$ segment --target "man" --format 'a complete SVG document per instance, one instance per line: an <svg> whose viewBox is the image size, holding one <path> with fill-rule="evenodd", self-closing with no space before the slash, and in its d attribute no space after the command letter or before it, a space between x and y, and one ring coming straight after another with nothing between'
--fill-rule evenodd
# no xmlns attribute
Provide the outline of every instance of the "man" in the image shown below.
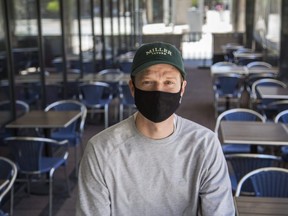
<svg viewBox="0 0 288 216"><path fill-rule="evenodd" d="M226 164L219 141L213 132L193 122L174 114L180 103L185 90L186 82L185 78L186 74L180 52L173 46L166 43L156 42L141 46L134 55L131 77L129 84L138 112L125 120L99 133L90 139L88 143L80 165L79 182L79 193L76 211L76 215L148 216L217 215L227 215L231 216L235 214L229 177Z"/></svg>

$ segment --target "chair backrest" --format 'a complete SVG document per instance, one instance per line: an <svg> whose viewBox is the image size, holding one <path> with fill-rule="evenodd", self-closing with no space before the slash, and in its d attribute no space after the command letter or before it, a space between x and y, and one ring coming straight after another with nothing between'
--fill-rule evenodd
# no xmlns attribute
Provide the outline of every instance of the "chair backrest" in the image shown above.
<svg viewBox="0 0 288 216"><path fill-rule="evenodd" d="M246 65L248 67L246 68L251 68L255 67L260 68L272 68L272 65L266 62L262 61L255 61L251 62Z"/></svg>
<svg viewBox="0 0 288 216"><path fill-rule="evenodd" d="M274 113L280 113L280 112L288 109L288 100L276 100L274 101L273 101L267 104L267 105L266 109L272 111Z"/></svg>
<svg viewBox="0 0 288 216"><path fill-rule="evenodd" d="M118 93L119 88L118 85L119 81L124 74L124 72L123 72L117 68L113 68L109 69L105 69L98 72L98 76L99 74L103 79L101 81L109 84L113 95L114 97L118 96L119 92Z"/></svg>
<svg viewBox="0 0 288 216"><path fill-rule="evenodd" d="M277 75L275 73L269 72L264 72L266 73L253 74L249 74L247 78L247 81L246 81L250 89L251 88L252 88L253 83L257 81L257 80L264 79L268 79L266 78L271 79L269 78L274 79L276 79ZM251 92L251 89L250 90Z"/></svg>
<svg viewBox="0 0 288 216"><path fill-rule="evenodd" d="M247 174L242 178L237 186L235 196L239 196L242 189L243 184L247 181L250 180L253 186L254 190L256 196L263 197L288 197L288 169L281 168L275 167L263 167L265 168L260 168L252 171Z"/></svg>
<svg viewBox="0 0 288 216"><path fill-rule="evenodd" d="M82 102L87 106L92 106L90 107L96 106L103 103L102 99L103 100L112 98L112 94L111 89L109 84L102 82L96 82L92 83L88 83L79 85L79 90L80 94L79 97Z"/></svg>
<svg viewBox="0 0 288 216"><path fill-rule="evenodd" d="M25 102L20 100L16 100L15 103L16 107L16 111L21 111L25 112L25 113L29 111L30 109L29 105ZM7 100L5 101L1 101L0 104L0 110L4 111L5 110L11 110L11 101Z"/></svg>
<svg viewBox="0 0 288 216"><path fill-rule="evenodd" d="M288 109L284 110L278 113L274 119L275 124L276 123L280 122L284 123L288 123Z"/></svg>
<svg viewBox="0 0 288 216"><path fill-rule="evenodd" d="M219 61L221 62L217 62L212 65L214 67L230 67L233 66L231 67L236 66L238 65L232 62L224 61Z"/></svg>
<svg viewBox="0 0 288 216"><path fill-rule="evenodd" d="M242 153L244 154L226 154L225 157L228 164L232 166L232 171L236 179L237 183L248 173L258 168L266 167L279 166L279 164L281 160L281 158L274 155L260 154ZM245 192L252 192L253 190L251 183L248 180L247 182L244 187L245 187Z"/></svg>
<svg viewBox="0 0 288 216"><path fill-rule="evenodd" d="M253 110L245 108L237 108L233 109L227 110L223 112L217 117L214 131L217 135L220 125L221 121L225 120L228 121L260 121L265 122L266 120L264 116L257 112Z"/></svg>
<svg viewBox="0 0 288 216"><path fill-rule="evenodd" d="M18 171L25 174L39 174L43 171L41 169L41 165L42 161L41 158L46 157L44 153L44 148L46 144L50 145L50 147L56 146L67 145L68 141L67 140L61 141L57 141L52 139L39 137L9 137L5 139L5 141L10 149L14 159L18 167ZM66 158L68 155L67 151L64 152Z"/></svg>
<svg viewBox="0 0 288 216"><path fill-rule="evenodd" d="M220 90L222 94L229 97L229 96L233 96L235 93L241 91L243 88L243 77L239 74L230 73L228 74L218 74L218 75L214 77L214 89L219 91Z"/></svg>
<svg viewBox="0 0 288 216"><path fill-rule="evenodd" d="M56 101L63 99L63 95L62 94L63 92L62 85L58 84L47 84L46 86L45 84L46 94L46 104L50 104Z"/></svg>
<svg viewBox="0 0 288 216"><path fill-rule="evenodd" d="M127 74L130 74L131 72L132 66L132 62L128 61L122 61L124 62L120 62L119 64L121 71L122 71Z"/></svg>
<svg viewBox="0 0 288 216"><path fill-rule="evenodd" d="M242 47L240 48L233 52L233 53L237 54L238 53L253 53L254 51L253 50L249 48Z"/></svg>
<svg viewBox="0 0 288 216"><path fill-rule="evenodd" d="M16 179L17 175L17 167L15 163L9 159L5 157L0 156L0 179L4 181L0 183L1 190L0 188L0 203L5 195L10 191Z"/></svg>
<svg viewBox="0 0 288 216"><path fill-rule="evenodd" d="M135 104L134 98L131 93L129 86L127 83L125 85L124 83L119 85L119 96L122 104L132 105Z"/></svg>
<svg viewBox="0 0 288 216"><path fill-rule="evenodd" d="M107 69L104 69L98 72L99 75L104 76L114 76L112 75L117 76L123 76L123 73L120 69L116 68L111 68Z"/></svg>
<svg viewBox="0 0 288 216"><path fill-rule="evenodd" d="M62 111L70 111L77 110L81 111L81 118L79 123L77 125L77 121L76 121L68 126L69 127L58 129L69 132L67 131L73 131L77 130L78 132L83 133L86 119L87 114L87 110L86 106L82 103L76 100L60 100L48 105L45 109L45 111L53 110Z"/></svg>
<svg viewBox="0 0 288 216"><path fill-rule="evenodd" d="M256 97L258 97L259 96L257 92L257 87L260 86L280 86L284 88L285 88L288 86L283 82L274 78L265 78L263 79L259 79L253 83L251 88L252 94L253 95Z"/></svg>

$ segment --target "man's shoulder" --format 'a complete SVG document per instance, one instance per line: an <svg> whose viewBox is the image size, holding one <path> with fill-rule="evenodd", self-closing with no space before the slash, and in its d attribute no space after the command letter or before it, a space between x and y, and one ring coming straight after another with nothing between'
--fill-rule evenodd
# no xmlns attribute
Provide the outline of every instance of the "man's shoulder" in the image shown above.
<svg viewBox="0 0 288 216"><path fill-rule="evenodd" d="M94 148L102 148L115 147L126 141L131 137L133 136L133 131L135 131L133 128L133 119L130 117L126 119L96 134L89 140L89 144L94 146Z"/></svg>
<svg viewBox="0 0 288 216"><path fill-rule="evenodd" d="M181 126L182 130L195 131L193 132L200 131L201 131L201 132L213 135L215 133L212 130L205 126L191 120L180 116L177 116L177 121Z"/></svg>

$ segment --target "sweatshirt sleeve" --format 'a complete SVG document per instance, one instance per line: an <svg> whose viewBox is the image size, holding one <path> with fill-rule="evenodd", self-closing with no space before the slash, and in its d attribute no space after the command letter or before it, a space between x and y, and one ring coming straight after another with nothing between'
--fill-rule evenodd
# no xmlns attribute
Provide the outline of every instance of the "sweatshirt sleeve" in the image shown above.
<svg viewBox="0 0 288 216"><path fill-rule="evenodd" d="M206 151L204 167L202 175L200 193L200 207L199 211L200 215L210 215L233 216L235 215L235 211L232 192L230 179L228 173L227 164L222 151L220 143L217 137L215 136L213 142L207 145L209 151Z"/></svg>
<svg viewBox="0 0 288 216"><path fill-rule="evenodd" d="M81 161L79 169L78 188L78 194L76 206L76 216L111 216L109 193L105 183L101 169L96 152L91 143L88 143Z"/></svg>

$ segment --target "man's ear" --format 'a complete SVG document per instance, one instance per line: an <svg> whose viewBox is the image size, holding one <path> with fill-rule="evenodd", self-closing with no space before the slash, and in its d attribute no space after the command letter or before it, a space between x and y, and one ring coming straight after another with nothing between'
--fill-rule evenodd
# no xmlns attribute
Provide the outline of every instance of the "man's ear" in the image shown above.
<svg viewBox="0 0 288 216"><path fill-rule="evenodd" d="M130 91L132 96L134 97L135 88L133 82L131 78L129 81L129 85Z"/></svg>

